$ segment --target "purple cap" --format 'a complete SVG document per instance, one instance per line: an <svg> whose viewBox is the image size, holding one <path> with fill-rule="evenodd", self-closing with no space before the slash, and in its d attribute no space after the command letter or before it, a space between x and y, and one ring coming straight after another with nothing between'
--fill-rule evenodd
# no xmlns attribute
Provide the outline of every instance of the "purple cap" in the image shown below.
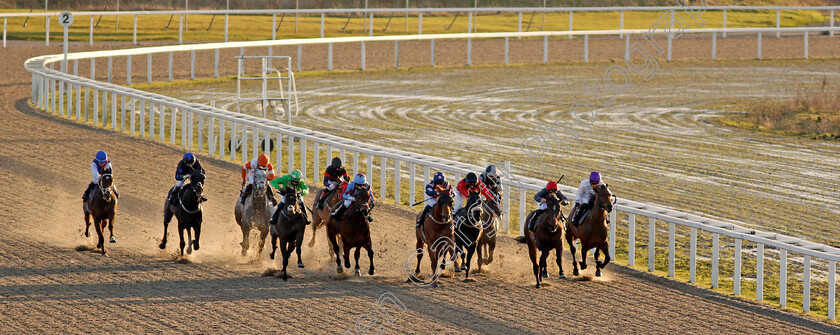
<svg viewBox="0 0 840 335"><path fill-rule="evenodd" d="M595 171L591 172L591 173L589 178L590 182L596 182L596 183L601 181L601 176L599 172Z"/></svg>

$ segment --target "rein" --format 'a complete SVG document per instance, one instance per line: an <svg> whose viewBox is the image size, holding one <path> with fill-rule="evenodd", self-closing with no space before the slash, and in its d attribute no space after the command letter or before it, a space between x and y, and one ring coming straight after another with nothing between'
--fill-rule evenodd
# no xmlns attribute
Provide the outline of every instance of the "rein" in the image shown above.
<svg viewBox="0 0 840 335"><path fill-rule="evenodd" d="M190 214L193 214L198 212L202 209L200 199L198 199L198 204L196 209L191 211L184 206L184 197L186 193L185 191L184 195L181 195L179 201L181 209ZM196 197L198 198L198 196L196 193ZM194 190L193 193L195 193Z"/></svg>
<svg viewBox="0 0 840 335"><path fill-rule="evenodd" d="M104 199L105 192L110 189L110 187L106 188L103 188L102 183L102 178L106 176L112 177L112 174L110 173L105 173L101 175L97 183L97 187L99 188L100 193L103 197ZM113 179L112 182L113 184ZM111 201L106 201L109 202Z"/></svg>

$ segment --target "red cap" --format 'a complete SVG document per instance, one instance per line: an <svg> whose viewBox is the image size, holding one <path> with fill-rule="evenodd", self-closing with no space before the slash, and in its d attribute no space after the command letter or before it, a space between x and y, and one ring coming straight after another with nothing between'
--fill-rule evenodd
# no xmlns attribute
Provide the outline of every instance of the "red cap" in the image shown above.
<svg viewBox="0 0 840 335"><path fill-rule="evenodd" d="M557 190L557 182L553 181L549 181L546 187L546 189L551 190Z"/></svg>

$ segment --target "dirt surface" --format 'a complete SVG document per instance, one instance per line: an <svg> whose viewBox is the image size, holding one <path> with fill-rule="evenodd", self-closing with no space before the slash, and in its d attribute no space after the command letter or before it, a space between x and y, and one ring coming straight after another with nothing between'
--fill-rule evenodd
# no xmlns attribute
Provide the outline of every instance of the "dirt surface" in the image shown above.
<svg viewBox="0 0 840 335"><path fill-rule="evenodd" d="M331 333L353 331L358 318L369 313L391 333L834 333L840 328L790 313L610 264L604 278L592 279L592 269L585 270L583 280L559 280L552 276L546 288L536 289L523 246L503 236L493 264L473 282L462 282L461 274L442 280L442 288L431 289L406 283L402 264L413 248L411 211L386 205L377 206L372 227L377 274L358 278L336 274L326 251L325 239L320 235L314 248L304 248L305 269L292 268L289 282L260 275L275 264L264 255L255 260L238 256L239 235L232 213L240 178L237 165L199 155L208 172L206 208L201 250L188 257L186 262L175 262L175 242L163 253L156 248L161 236L162 201L173 182L171 173L183 151L175 147L78 124L38 112L28 106L29 80L21 65L26 58L59 51L61 47L20 46L0 51L0 142L0 178L4 235L0 233L0 328L5 333L59 332L248 333ZM109 257L74 248L93 245L93 239L82 237L83 225L80 194L89 181L88 166L94 151L101 149L110 152L121 196L116 228L117 244L109 244ZM373 304L388 291L407 307L403 310L384 304L394 323L382 319ZM568 258L564 256L564 268L570 273ZM428 276L427 257L421 267ZM557 267L549 266L550 274L557 274Z"/></svg>

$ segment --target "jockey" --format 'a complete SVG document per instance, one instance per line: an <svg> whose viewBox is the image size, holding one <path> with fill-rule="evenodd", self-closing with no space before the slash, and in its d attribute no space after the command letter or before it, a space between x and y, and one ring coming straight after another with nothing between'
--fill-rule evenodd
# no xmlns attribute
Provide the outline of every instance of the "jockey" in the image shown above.
<svg viewBox="0 0 840 335"><path fill-rule="evenodd" d="M258 157L246 163L241 169L242 181L242 185L245 188L241 191L240 198L240 202L244 205L247 198L251 193L253 186L255 169L263 169L266 173L266 179L270 182L275 179L275 172L271 163L269 163L269 157L264 153ZM267 196L275 206L277 203L270 188L267 188Z"/></svg>
<svg viewBox="0 0 840 335"><path fill-rule="evenodd" d="M556 194L558 190L557 181L549 181L545 187L535 195L534 199L539 203L537 209L531 219L528 223L528 230L533 232L535 229L535 225L538 220L539 216L547 209L547 206L545 197L552 193Z"/></svg>
<svg viewBox="0 0 840 335"><path fill-rule="evenodd" d="M343 194L344 201L341 206L335 209L331 215L333 218L337 218L341 217L355 200L355 196L360 192L369 192L371 199L371 209L375 206L373 201L374 197L370 186L366 181L366 176L361 173L355 175L353 181L348 184ZM373 222L373 218L369 214L367 218L369 222Z"/></svg>
<svg viewBox="0 0 840 335"><path fill-rule="evenodd" d="M595 198L597 187L604 184L598 171L592 171L588 179L582 180L576 195L575 214L572 222L576 226L580 224L580 220L591 210Z"/></svg>
<svg viewBox="0 0 840 335"><path fill-rule="evenodd" d="M291 173L272 180L269 182L272 187L277 188L280 192L281 196L279 204L281 208L284 204L286 192L293 190L302 196L308 195L308 187L302 179L301 180L302 175L300 171L296 169L291 172ZM303 215L307 225L311 223L306 212L306 208L301 197L297 198L301 207ZM276 223L279 218L279 213L281 212L278 208L274 213L272 220Z"/></svg>
<svg viewBox="0 0 840 335"><path fill-rule="evenodd" d="M487 188L491 190L495 197L500 194L501 186L501 180L497 173L496 165L488 165L484 172L479 175L479 180L486 185Z"/></svg>
<svg viewBox="0 0 840 335"><path fill-rule="evenodd" d="M327 167L324 174L323 183L326 188L326 190L322 193L320 198L316 200L314 207L316 209L323 205L323 202L331 196L341 183L341 181L349 182L350 179L345 169L342 165L342 160L338 157L334 157L332 160L331 165Z"/></svg>
<svg viewBox="0 0 840 335"><path fill-rule="evenodd" d="M198 161L194 154L187 152L177 166L175 177L176 181L175 186L170 191L169 195L170 201L170 205L175 206L178 204L179 198L178 194L185 183L189 178L193 171L200 171L201 175L206 173ZM207 198L202 196L201 201L207 201Z"/></svg>
<svg viewBox="0 0 840 335"><path fill-rule="evenodd" d="M91 164L91 168L92 181L84 192L83 197L82 196L83 201L87 201L89 194L98 183L100 178L102 174L106 172L110 173L112 169L110 161L106 152L102 151L98 151L95 156L94 160ZM115 196L119 199L119 195L116 190L116 186L112 185L114 190Z"/></svg>
<svg viewBox="0 0 840 335"><path fill-rule="evenodd" d="M468 198L470 191L479 192L488 200L495 201L495 197L484 184L477 177L475 173L469 172L466 177L458 182L457 187L457 191L455 197L455 205L453 209L456 214L463 205L464 199Z"/></svg>
<svg viewBox="0 0 840 335"><path fill-rule="evenodd" d="M428 197L425 201L426 205L419 218L416 224L416 228L420 226L425 220L428 213L436 203L439 195L437 191L443 191L448 190L450 194L450 198L454 196L454 192L442 172L436 172L431 182L426 185L425 189L425 193Z"/></svg>

